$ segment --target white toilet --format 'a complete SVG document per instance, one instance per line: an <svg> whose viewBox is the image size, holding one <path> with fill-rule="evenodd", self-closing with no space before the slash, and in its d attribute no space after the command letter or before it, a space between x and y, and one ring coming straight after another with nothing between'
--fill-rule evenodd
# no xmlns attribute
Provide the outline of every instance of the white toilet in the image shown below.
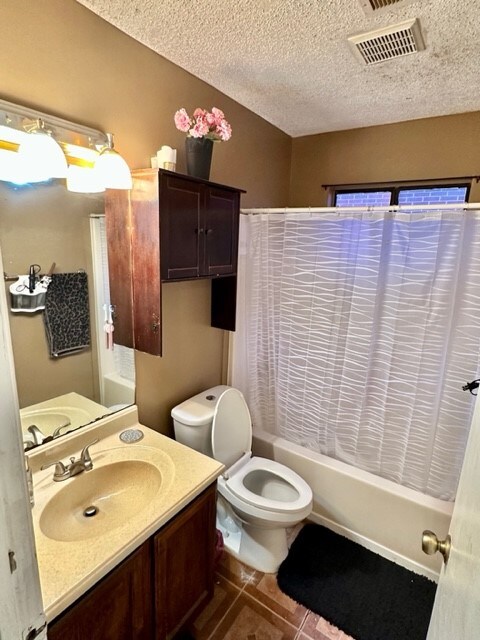
<svg viewBox="0 0 480 640"><path fill-rule="evenodd" d="M312 491L308 484L292 470L281 464L264 458L252 457L252 427L250 414L243 396L237 389L220 384L183 402L172 410L176 440L223 463L226 468L222 476L218 478L217 526L222 532L226 548L240 560L262 572L274 573L288 553L286 529L295 525L308 516L312 509Z"/></svg>

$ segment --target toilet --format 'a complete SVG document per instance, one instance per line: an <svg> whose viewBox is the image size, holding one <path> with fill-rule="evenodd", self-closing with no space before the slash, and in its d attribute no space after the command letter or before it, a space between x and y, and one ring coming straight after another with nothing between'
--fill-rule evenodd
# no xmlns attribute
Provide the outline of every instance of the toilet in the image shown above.
<svg viewBox="0 0 480 640"><path fill-rule="evenodd" d="M286 529L296 525L310 514L312 509L312 491L308 484L298 475L283 464L260 457L252 456L252 426L250 414L242 393L238 390L223 384L209 389L185 401L172 409L175 437L177 441L225 464L225 470L218 479L217 526L222 532L226 548L237 558L254 568L266 573L275 573L288 552Z"/></svg>

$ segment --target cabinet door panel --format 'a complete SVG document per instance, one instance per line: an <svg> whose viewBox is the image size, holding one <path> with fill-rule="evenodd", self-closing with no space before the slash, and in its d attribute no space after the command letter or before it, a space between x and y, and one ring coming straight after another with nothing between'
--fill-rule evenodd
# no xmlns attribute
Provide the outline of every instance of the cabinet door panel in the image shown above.
<svg viewBox="0 0 480 640"><path fill-rule="evenodd" d="M105 214L109 275L110 297L111 303L114 307L114 324L115 328L114 337L114 343L128 347L134 347L133 320L133 296L130 229L131 225L130 193L125 190L107 190L105 197Z"/></svg>
<svg viewBox="0 0 480 640"><path fill-rule="evenodd" d="M207 187L205 215L205 257L203 269L203 275L216 275L235 274L237 266L237 255L239 212L239 193L215 187Z"/></svg>
<svg viewBox="0 0 480 640"><path fill-rule="evenodd" d="M48 640L150 640L152 636L152 606L150 556L150 543L146 542L119 567L111 573L89 592L76 604L48 628Z"/></svg>
<svg viewBox="0 0 480 640"><path fill-rule="evenodd" d="M164 528L155 538L155 590L157 619L156 620L156 640L162 640L173 637L186 621L199 611L213 595L213 569L215 537L215 519L216 497L215 485L212 485L190 506L176 518L174 522Z"/></svg>
<svg viewBox="0 0 480 640"><path fill-rule="evenodd" d="M200 276L200 255L203 251L204 235L201 220L201 211L203 203L203 186L184 179L168 176L161 174L160 179L160 203L159 201L162 251L161 256L161 276L163 280L185 278L193 278Z"/></svg>
<svg viewBox="0 0 480 640"><path fill-rule="evenodd" d="M161 355L162 351L161 312L161 287L159 273L161 255L160 246L160 234L158 212L158 182L156 172L143 172L138 175L134 175L134 188L131 195L132 205L132 231L133 311L134 335L135 349L155 355Z"/></svg>

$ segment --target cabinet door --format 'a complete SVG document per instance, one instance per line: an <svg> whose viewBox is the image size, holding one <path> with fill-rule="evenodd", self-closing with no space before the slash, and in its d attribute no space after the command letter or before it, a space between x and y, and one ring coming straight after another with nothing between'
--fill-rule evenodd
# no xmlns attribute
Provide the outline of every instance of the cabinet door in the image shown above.
<svg viewBox="0 0 480 640"><path fill-rule="evenodd" d="M161 280L194 278L200 276L200 257L203 252L203 245L205 241L204 228L202 222L202 212L204 196L204 185L182 178L168 175L160 174L160 195L159 199L161 242Z"/></svg>
<svg viewBox="0 0 480 640"><path fill-rule="evenodd" d="M215 519L216 497L215 485L211 485L192 505L188 507L170 524L165 527L154 539L155 551L155 567L154 571L156 610L156 640L164 640L173 637L187 621L197 614L213 595L214 572Z"/></svg>
<svg viewBox="0 0 480 640"><path fill-rule="evenodd" d="M134 187L131 194L132 212L131 232L132 236L133 321L134 327L134 349L154 355L161 355L162 342L161 323L161 284L159 271L160 267L160 237L158 203L158 172L148 170L134 173Z"/></svg>
<svg viewBox="0 0 480 640"><path fill-rule="evenodd" d="M48 640L150 640L152 636L152 612L153 600L151 592L150 549L149 540L117 568L93 588L57 620L48 626Z"/></svg>
<svg viewBox="0 0 480 640"><path fill-rule="evenodd" d="M105 197L105 213L108 259L110 295L110 302L114 307L114 343L128 347L134 347L133 328L133 301L132 278L131 249L131 224L130 193L125 190L107 190Z"/></svg>
<svg viewBox="0 0 480 640"><path fill-rule="evenodd" d="M215 276L220 275L232 275L236 273L237 265L239 216L239 193L210 185L206 190L205 221L204 231L205 237L205 246L204 259L201 266L201 275Z"/></svg>

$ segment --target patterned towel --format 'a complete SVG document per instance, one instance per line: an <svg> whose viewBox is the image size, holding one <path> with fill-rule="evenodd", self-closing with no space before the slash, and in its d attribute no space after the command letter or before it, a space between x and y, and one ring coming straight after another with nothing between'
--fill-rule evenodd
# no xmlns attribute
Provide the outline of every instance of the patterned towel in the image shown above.
<svg viewBox="0 0 480 640"><path fill-rule="evenodd" d="M82 272L68 273L52 274L52 278L46 293L44 316L44 321L50 356L54 358L75 353L90 346L90 327L87 274Z"/></svg>

